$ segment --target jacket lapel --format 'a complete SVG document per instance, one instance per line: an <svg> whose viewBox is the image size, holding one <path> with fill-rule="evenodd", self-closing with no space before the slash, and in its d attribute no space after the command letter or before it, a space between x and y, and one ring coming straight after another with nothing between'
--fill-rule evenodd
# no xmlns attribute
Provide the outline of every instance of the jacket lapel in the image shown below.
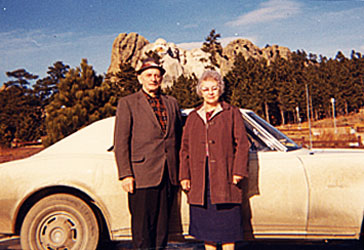
<svg viewBox="0 0 364 250"><path fill-rule="evenodd" d="M175 119L172 119L173 113L173 108L167 97L163 95L161 95L161 99L166 109L167 117L167 124L166 131L165 135L168 135L168 133L171 127L171 121Z"/></svg>
<svg viewBox="0 0 364 250"><path fill-rule="evenodd" d="M144 95L144 93L140 90L138 93L138 103L141 109L146 115L146 119L147 119L153 122L155 126L160 127L159 123L155 115L153 110L150 105L147 99Z"/></svg>

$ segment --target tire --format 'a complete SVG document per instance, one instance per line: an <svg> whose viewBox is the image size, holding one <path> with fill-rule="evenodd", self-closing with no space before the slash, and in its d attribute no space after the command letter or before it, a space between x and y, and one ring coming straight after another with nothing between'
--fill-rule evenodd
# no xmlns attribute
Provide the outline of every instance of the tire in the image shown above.
<svg viewBox="0 0 364 250"><path fill-rule="evenodd" d="M99 229L97 220L91 208L82 200L74 196L67 194L54 194L38 201L29 211L26 215L21 228L20 238L22 249L29 250L51 250L56 249L79 250L91 250L96 249L99 238Z"/></svg>

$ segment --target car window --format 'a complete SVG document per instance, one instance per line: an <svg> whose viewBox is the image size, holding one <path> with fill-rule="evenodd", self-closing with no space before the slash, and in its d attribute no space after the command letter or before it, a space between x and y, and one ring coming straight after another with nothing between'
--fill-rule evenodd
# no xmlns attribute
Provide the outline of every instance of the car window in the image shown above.
<svg viewBox="0 0 364 250"><path fill-rule="evenodd" d="M258 116L253 112L247 112L246 114L253 120L262 128L266 131L287 148L288 151L295 150L301 148L301 147L296 144L293 140L288 137L283 133L264 120Z"/></svg>
<svg viewBox="0 0 364 250"><path fill-rule="evenodd" d="M272 149L266 145L266 143L260 139L257 135L257 131L247 122L244 120L245 127L248 135L248 138L251 144L250 149L250 151L272 151Z"/></svg>

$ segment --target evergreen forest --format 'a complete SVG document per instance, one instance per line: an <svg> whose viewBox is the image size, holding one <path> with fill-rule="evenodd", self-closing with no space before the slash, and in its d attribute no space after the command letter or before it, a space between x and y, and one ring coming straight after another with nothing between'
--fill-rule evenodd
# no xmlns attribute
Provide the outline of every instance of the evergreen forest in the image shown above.
<svg viewBox="0 0 364 250"><path fill-rule="evenodd" d="M279 57L274 61L269 63L265 60L246 59L240 54L236 56L233 68L224 76L225 92L222 97L226 101L238 107L251 109L275 126L279 125L298 122L307 120L307 106L310 110L311 118L317 120L332 116L332 103L334 99L336 115L344 115L354 112L358 112L364 105L364 56L353 50L350 57L346 57L339 51L334 58L328 58L311 54L299 50L292 53L288 60ZM23 69L17 69L11 72L6 72L9 79L0 91L0 146L9 148L14 140L22 142L31 141L42 141L44 146L48 146L95 121L115 115L116 106L118 98L138 91L140 87L137 81L135 70L130 64L121 64L119 73L100 75L88 64L87 59L82 59L79 67L72 68L59 61L48 67L47 76L41 79L37 76ZM162 90L167 94L175 96L179 103L181 108L192 108L202 103L195 90L198 80L195 75L187 76L181 75L172 86ZM219 35L213 30L207 38L202 49L210 54L212 59L221 52L221 46L218 41ZM211 61L214 67L220 67L215 59Z"/></svg>

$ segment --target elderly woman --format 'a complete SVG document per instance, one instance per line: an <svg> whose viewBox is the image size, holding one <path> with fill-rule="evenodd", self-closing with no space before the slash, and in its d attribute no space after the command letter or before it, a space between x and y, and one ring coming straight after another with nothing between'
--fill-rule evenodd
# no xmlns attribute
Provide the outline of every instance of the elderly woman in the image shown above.
<svg viewBox="0 0 364 250"><path fill-rule="evenodd" d="M183 133L180 155L181 162L180 167L180 181L182 188L187 194L190 207L190 234L196 238L205 241L205 249L216 249L216 244L222 244L222 249L234 249L236 241L241 241L243 235L241 213L242 191L238 184L243 178L248 176L247 166L249 145L243 120L239 109L225 102L218 101L224 90L224 84L219 73L215 71L206 71L201 77L197 86L197 94L203 98L203 104L191 112L187 118Z"/></svg>

